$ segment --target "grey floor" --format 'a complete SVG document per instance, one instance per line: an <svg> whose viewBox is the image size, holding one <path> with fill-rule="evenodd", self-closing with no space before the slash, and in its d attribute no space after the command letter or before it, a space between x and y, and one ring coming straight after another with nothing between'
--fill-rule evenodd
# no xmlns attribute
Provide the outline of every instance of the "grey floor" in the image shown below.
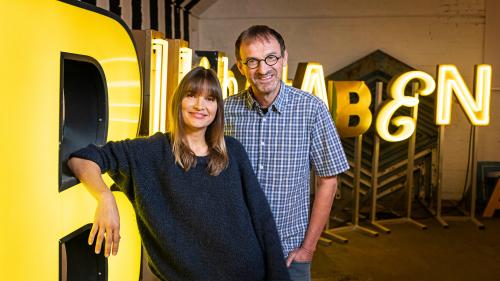
<svg viewBox="0 0 500 281"><path fill-rule="evenodd" d="M446 230L432 218L420 221L428 226L428 230L422 230L408 223L402 224L387 225L393 232L389 234L381 234L376 239L357 232L352 232L341 234L350 239L346 244L333 243L329 246L318 246L312 265L312 273L313 281L330 281L399 280L451 280L455 281L486 280L500 280L500 211L497 210L495 218L481 220L487 228L480 230L470 222L450 222L450 227Z"/></svg>

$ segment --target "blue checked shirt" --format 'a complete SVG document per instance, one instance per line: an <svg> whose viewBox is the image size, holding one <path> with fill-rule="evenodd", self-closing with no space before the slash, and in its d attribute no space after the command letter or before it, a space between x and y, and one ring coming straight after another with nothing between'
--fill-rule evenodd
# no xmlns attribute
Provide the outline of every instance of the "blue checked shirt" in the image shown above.
<svg viewBox="0 0 500 281"><path fill-rule="evenodd" d="M245 147L260 184L266 195L275 219L284 252L285 258L295 248L300 247L308 227L310 184L310 168L312 167L318 176L323 177L336 175L345 171L349 168L341 143L327 107L320 99L308 93L286 85L282 82L279 94L269 109L267 113L263 112L248 89L230 97L225 100L225 133L238 139Z"/></svg>

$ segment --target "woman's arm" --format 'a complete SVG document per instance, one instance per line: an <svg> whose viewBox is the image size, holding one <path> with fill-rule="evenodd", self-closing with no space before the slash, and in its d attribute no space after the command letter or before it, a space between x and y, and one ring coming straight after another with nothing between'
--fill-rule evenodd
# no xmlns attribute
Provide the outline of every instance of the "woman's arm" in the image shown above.
<svg viewBox="0 0 500 281"><path fill-rule="evenodd" d="M80 158L73 157L68 161L68 165L75 175L93 196L98 201L93 224L88 240L89 245L93 244L94 238L96 238L95 253L98 254L100 253L103 240L105 240L105 244L104 253L107 258L110 254L111 248L113 255L117 254L119 245L120 237L119 233L120 229L120 222L118 209L113 195L102 179L100 167L95 162Z"/></svg>

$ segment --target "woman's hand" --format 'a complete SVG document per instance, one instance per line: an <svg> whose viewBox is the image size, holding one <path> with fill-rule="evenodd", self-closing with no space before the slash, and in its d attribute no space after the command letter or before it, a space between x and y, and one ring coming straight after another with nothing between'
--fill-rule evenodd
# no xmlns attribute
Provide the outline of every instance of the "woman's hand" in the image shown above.
<svg viewBox="0 0 500 281"><path fill-rule="evenodd" d="M93 244L95 238L96 238L95 251L96 255L100 253L103 241L105 241L104 256L109 257L111 250L113 255L117 255L120 239L120 222L118 208L114 197L108 189L108 192L104 192L102 196L99 197L95 215L94 221L88 240L89 245Z"/></svg>

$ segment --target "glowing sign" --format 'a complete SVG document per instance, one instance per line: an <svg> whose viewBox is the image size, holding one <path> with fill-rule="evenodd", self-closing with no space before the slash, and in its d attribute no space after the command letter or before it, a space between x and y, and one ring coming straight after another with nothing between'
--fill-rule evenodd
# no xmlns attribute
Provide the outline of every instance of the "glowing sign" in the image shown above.
<svg viewBox="0 0 500 281"><path fill-rule="evenodd" d="M211 67L210 63L207 57L206 58L205 56L200 59L199 66L200 66L206 69L210 69Z"/></svg>
<svg viewBox="0 0 500 281"><path fill-rule="evenodd" d="M372 121L372 115L369 107L371 102L371 94L369 89L363 81L328 81L333 85L332 89L333 91L331 99L336 98L336 115L335 124L341 137L354 137L362 134L368 130ZM350 126L349 123L351 117L356 116L359 121L355 126ZM356 94L358 102L356 103L351 103L350 98L351 94Z"/></svg>
<svg viewBox="0 0 500 281"><path fill-rule="evenodd" d="M286 85L291 86L293 85L293 81L289 79L288 78L288 65L283 65L282 80Z"/></svg>
<svg viewBox="0 0 500 281"><path fill-rule="evenodd" d="M419 104L418 95L426 96L431 94L435 88L435 83L432 77L427 73L420 71L411 71L401 75L391 82L388 87L389 95L391 99L387 101L382 105L377 117L376 124L377 131L380 137L386 140L395 142L404 140L410 137L414 132L416 125L412 117L406 116L400 116L392 118L392 124L399 128L393 133L389 133L389 123L396 110L402 106L411 107L415 107ZM405 89L409 82L414 79L420 81L421 84L417 90L414 97L409 96L405 96Z"/></svg>
<svg viewBox="0 0 500 281"><path fill-rule="evenodd" d="M151 92L150 105L149 132L151 135L157 132L166 132L167 108L167 80L168 58L168 41L161 39L153 39L151 57L151 77L152 77L150 86Z"/></svg>
<svg viewBox="0 0 500 281"><path fill-rule="evenodd" d="M236 94L238 91L238 84L233 72L232 71L228 69L228 58L226 57L224 55L220 61L222 62L221 66L222 74L219 74L219 78L221 83L222 90L222 94L224 99L229 96L232 95Z"/></svg>
<svg viewBox="0 0 500 281"><path fill-rule="evenodd" d="M111 14L97 9L93 11L84 9L92 6L76 1L34 0L30 1L2 1L0 12L1 38L9 43L0 44L0 77L2 77L0 110L2 117L1 130L14 137L5 136L0 141L2 160L0 171L2 182L0 191L1 221L5 228L0 234L1 248L0 255L2 280L59 280L60 240L93 221L96 202L80 183L60 192L58 187L59 171L60 121L61 92L60 88L61 52L93 57L102 70L107 90L108 117L107 140L113 140L134 137L137 133L141 99L141 87L140 72L134 45L124 24L112 18ZM128 199L116 193L116 199L121 215L122 236L119 255L108 258L108 280L139 280L141 246L134 213ZM21 34L30 34L29 45ZM82 114L87 114L86 109L82 109Z"/></svg>
<svg viewBox="0 0 500 281"><path fill-rule="evenodd" d="M311 93L319 98L329 107L326 88L324 75L323 68L321 64L312 62L306 63L299 63L299 65L296 72L295 79L293 83L294 86L303 90Z"/></svg>
<svg viewBox="0 0 500 281"><path fill-rule="evenodd" d="M182 79L192 68L192 49L191 49L187 47L181 47L179 51L179 62L180 68L179 66L178 85Z"/></svg>
<svg viewBox="0 0 500 281"><path fill-rule="evenodd" d="M436 110L436 124L443 125L449 124L451 119L452 93L454 93L468 118L473 125L489 125L489 111L491 87L491 75L492 71L490 65L475 65L474 93L475 91L476 101L472 96L462 77L454 65L439 65L437 76L438 84Z"/></svg>

